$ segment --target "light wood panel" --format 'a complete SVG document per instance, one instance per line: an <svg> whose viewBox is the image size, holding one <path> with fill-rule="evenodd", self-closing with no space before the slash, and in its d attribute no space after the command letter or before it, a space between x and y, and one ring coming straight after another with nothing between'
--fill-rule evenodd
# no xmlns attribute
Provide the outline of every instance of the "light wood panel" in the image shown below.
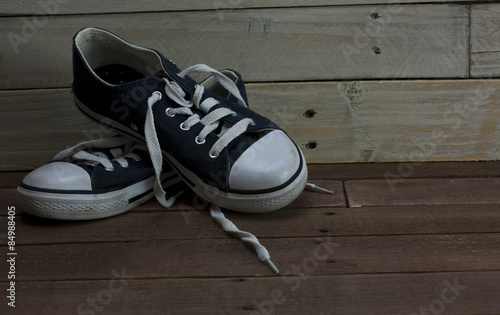
<svg viewBox="0 0 500 315"><path fill-rule="evenodd" d="M0 151L0 160L2 164L2 170L28 169L43 164L51 159L56 154L66 148L82 141L113 135L108 131L104 130L83 116L73 103L70 89L53 90L11 91L3 91L0 102L2 106L0 118Z"/></svg>
<svg viewBox="0 0 500 315"><path fill-rule="evenodd" d="M498 121L500 115L498 81L465 81L366 81L290 84L258 84L249 94L256 110L271 118L287 130L306 152L308 161L312 163L339 162L367 162L477 160L497 160L500 156L500 133ZM311 119L303 116L310 108L317 113ZM307 149L307 143L316 143L316 149Z"/></svg>
<svg viewBox="0 0 500 315"><path fill-rule="evenodd" d="M28 18L0 18L0 89L12 89L68 87L72 78L71 59L72 38L76 31L86 26L98 26L115 32L132 42L143 46L157 48L183 68L192 64L205 63L217 68L232 68L240 71L248 82L349 79L354 78L462 78L468 76L468 49L469 11L467 5L432 4L397 6L385 5L296 8L232 10L224 11L223 18L215 11L96 15L60 16L32 21Z"/></svg>
<svg viewBox="0 0 500 315"><path fill-rule="evenodd" d="M498 18L500 15L500 4L481 4L481 5L471 5L471 40L470 44L471 54L471 68L470 72L472 77L494 77L500 75L500 28L498 22Z"/></svg>
<svg viewBox="0 0 500 315"><path fill-rule="evenodd" d="M471 161L500 159L500 90L499 80L477 80L437 81L361 81L345 82L248 84L249 103L253 109L271 119L284 128L303 150L309 163L432 161ZM105 130L89 122L74 106L69 88L49 90L33 90L0 92L2 111L0 118L0 150L1 170L24 170L40 166L62 149L83 140L109 135ZM310 119L304 115L311 108L315 113Z"/></svg>
<svg viewBox="0 0 500 315"><path fill-rule="evenodd" d="M293 7L324 6L361 5L372 5L389 4L395 6L402 4L428 2L427 0L394 0L390 1L376 0L273 0L224 0L202 1L193 0L175 1L162 1L148 0L139 2L132 0L117 1L109 0L90 0L83 2L76 0L47 0L28 2L23 2L16 0L5 0L0 3L0 16L44 14L54 15L63 14L93 14L127 12L133 13L140 12L171 11L219 10L219 15L224 15L223 10L234 9L257 8L267 8L278 7L282 8ZM479 0L436 0L435 3L460 2L482 2Z"/></svg>

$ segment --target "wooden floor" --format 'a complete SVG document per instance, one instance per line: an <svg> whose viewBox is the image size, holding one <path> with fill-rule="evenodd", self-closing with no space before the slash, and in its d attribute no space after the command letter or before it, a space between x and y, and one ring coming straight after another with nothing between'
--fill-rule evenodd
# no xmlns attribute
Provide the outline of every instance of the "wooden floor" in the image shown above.
<svg viewBox="0 0 500 315"><path fill-rule="evenodd" d="M22 214L22 209L16 209L16 244L15 269L16 309L9 308L6 296L0 304L0 314L349 314L500 314L500 162L495 162L471 163L373 164L310 165L310 181L336 191L334 196L306 191L287 208L267 214L249 215L226 211L226 215L240 228L254 233L268 249L281 274L277 276L238 240L228 237L210 217L206 209L195 209L192 195L186 194L173 209L162 209L155 200L123 215L101 220L81 222L62 222L45 220ZM0 173L0 220L2 288L7 288L7 209L14 205L15 187L26 172Z"/></svg>
<svg viewBox="0 0 500 315"><path fill-rule="evenodd" d="M2 0L0 6L0 209L0 314L175 314L286 314L423 314L500 314L500 162L470 162L500 160L500 1L475 0L345 0L161 1L101 0L73 1L51 0L30 1ZM108 135L107 131L88 121L73 104L71 51L73 34L87 25L107 29L137 45L157 49L183 69L203 62L217 69L233 68L243 75L252 109L280 125L302 150L310 166L310 182L335 190L335 196L307 192L285 209L267 214L246 215L228 211L224 212L241 229L255 233L268 250L282 274L276 276L241 241L228 237L193 196L187 194L171 209L163 209L155 200L118 217L86 222L58 222L31 217L15 209L16 244L13 251L8 250L8 209L14 207L15 189L26 172L40 166L64 148L80 142ZM9 272L15 272L16 309L8 307ZM8 253L15 252L15 265L10 265Z"/></svg>

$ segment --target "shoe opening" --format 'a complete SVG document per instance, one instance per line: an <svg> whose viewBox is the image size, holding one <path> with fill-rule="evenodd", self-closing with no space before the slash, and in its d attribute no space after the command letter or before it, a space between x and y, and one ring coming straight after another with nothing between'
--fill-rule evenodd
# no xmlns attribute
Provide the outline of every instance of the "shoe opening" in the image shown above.
<svg viewBox="0 0 500 315"><path fill-rule="evenodd" d="M86 28L79 32L75 38L75 43L77 48L92 71L104 81L110 84L119 84L128 82L151 76L163 68L160 56L153 50L137 46L130 43L107 31L96 28Z"/></svg>

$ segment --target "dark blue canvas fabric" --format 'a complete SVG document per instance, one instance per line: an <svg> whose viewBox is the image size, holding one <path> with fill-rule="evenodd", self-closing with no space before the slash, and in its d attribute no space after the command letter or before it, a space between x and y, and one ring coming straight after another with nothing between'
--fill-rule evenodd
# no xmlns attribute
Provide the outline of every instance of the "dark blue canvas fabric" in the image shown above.
<svg viewBox="0 0 500 315"><path fill-rule="evenodd" d="M190 99L198 83L189 77L182 78L177 75L181 71L173 62L156 52L161 58L164 70L150 77L118 85L106 84L97 78L86 62L74 42L73 47L73 66L74 72L73 91L76 98L94 113L107 118L99 122L107 126L109 119L129 130L132 136L132 126L136 127L136 131L143 136L147 109L147 99L156 91L162 92L162 99L153 106L156 129L162 150L206 182L224 191L229 191L228 182L229 171L233 163L246 148L271 130L281 129L268 119L237 103L234 97L226 99L205 90L202 100L212 96L221 103L213 107L212 111L220 107L230 107L237 115L224 117L221 121L233 124L245 118L252 118L256 125L249 125L246 133L238 137L223 150L217 158L210 158L208 152L218 138L217 134L212 133L207 136L205 144L199 145L195 143L195 139L205 125L198 124L187 130L181 130L179 126L186 120L186 116L178 115L174 117L170 117L165 114L166 108L180 106L165 95L163 77L167 76L179 84L187 93L186 99ZM244 96L246 100L246 93L243 87ZM243 84L241 79L238 83Z"/></svg>
<svg viewBox="0 0 500 315"><path fill-rule="evenodd" d="M45 189L42 187L31 187L21 182L20 186L34 190L49 192L72 193L87 194L96 194L109 192L122 189L138 182L140 182L154 175L154 170L152 164L146 151L141 151L137 150L133 152L140 156L140 161L129 157L124 158L128 161L128 166L124 167L114 160L112 155L108 149L97 149L93 148L85 151L91 153L100 152L106 155L110 160L113 166L113 171L106 170L104 166L99 163L76 159L71 156L60 159L50 161L49 163L58 162L64 162L77 165L87 172L91 180L91 191L74 191L70 190L56 191L49 189Z"/></svg>

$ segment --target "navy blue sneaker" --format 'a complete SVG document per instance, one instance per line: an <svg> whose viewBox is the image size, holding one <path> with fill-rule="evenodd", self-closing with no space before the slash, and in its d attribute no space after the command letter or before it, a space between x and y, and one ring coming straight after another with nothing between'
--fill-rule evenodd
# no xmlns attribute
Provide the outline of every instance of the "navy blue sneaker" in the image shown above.
<svg viewBox="0 0 500 315"><path fill-rule="evenodd" d="M136 143L132 140L124 137L116 137L82 142L57 154L53 160L29 173L22 181L17 190L16 201L18 206L22 211L36 216L53 219L70 220L85 220L103 218L123 213L146 202L154 196L153 189L155 178L154 170L145 145ZM173 185L181 181L175 172L171 169L162 175L163 183L169 186Z"/></svg>
<svg viewBox="0 0 500 315"><path fill-rule="evenodd" d="M143 203L152 198L155 173L145 144L135 143L132 139L124 137L93 140L80 143L59 153L53 160L33 171L24 178L17 190L17 202L20 209L27 213L37 216L54 219L69 220L76 220L95 219L107 217L125 212ZM181 192L184 186L176 184L182 181L176 173L166 164L167 171L162 173L162 186L169 186L177 192ZM206 89L228 99L235 98L226 92L214 77L211 76L201 83ZM235 82L241 95L246 99L246 90L240 74L234 71L222 71ZM107 73L108 77L112 80L113 73Z"/></svg>
<svg viewBox="0 0 500 315"><path fill-rule="evenodd" d="M307 167L301 151L282 129L266 118L250 110L245 96L239 91L237 74L230 70L219 72L205 65L197 65L181 71L175 64L154 50L133 45L107 31L96 28L86 28L75 34L73 46L73 64L74 70L73 87L75 102L79 109L92 119L109 127L122 134L147 144L156 175L155 186L155 196L165 206L172 205L160 185L159 178L164 158L182 178L187 185L200 197L218 206L244 212L266 212L281 208L293 201L304 189L307 177ZM187 75L193 72L209 73L221 88L225 89L229 98L220 93L214 93Z"/></svg>

